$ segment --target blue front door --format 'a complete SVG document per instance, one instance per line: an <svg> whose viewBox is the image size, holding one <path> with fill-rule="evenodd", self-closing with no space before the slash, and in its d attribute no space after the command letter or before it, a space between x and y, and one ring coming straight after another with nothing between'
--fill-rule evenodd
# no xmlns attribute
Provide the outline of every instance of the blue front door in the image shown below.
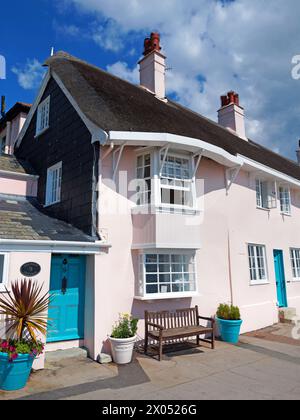
<svg viewBox="0 0 300 420"><path fill-rule="evenodd" d="M278 304L280 308L288 306L286 288L285 274L284 267L283 251L279 250L274 250L274 255L275 273L276 277L277 293Z"/></svg>
<svg viewBox="0 0 300 420"><path fill-rule="evenodd" d="M84 338L84 316L85 284L85 273L86 261L85 256L75 255L53 255L51 267L50 288L50 292L52 296L52 301L49 308L49 323L47 337L47 343L55 342L82 339Z"/></svg>

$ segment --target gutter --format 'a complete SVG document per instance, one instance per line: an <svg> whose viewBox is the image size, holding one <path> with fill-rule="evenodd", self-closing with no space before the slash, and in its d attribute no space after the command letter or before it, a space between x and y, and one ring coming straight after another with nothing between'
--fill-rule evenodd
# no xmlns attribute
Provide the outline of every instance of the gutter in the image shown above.
<svg viewBox="0 0 300 420"><path fill-rule="evenodd" d="M24 178L28 178L35 179L35 180L39 179L39 177L38 175L26 174L28 173L15 172L3 170L0 169L0 175L6 175L20 177Z"/></svg>
<svg viewBox="0 0 300 420"><path fill-rule="evenodd" d="M54 252L59 253L64 252L82 254L99 254L102 250L106 250L112 246L101 241L89 242L62 241L40 240L32 240L4 239L0 239L0 251L14 251L19 252L23 251L40 252Z"/></svg>

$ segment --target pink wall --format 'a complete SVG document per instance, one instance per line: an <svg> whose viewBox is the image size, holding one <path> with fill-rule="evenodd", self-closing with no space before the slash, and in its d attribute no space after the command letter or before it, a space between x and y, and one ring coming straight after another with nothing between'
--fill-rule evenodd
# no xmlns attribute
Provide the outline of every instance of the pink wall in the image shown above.
<svg viewBox="0 0 300 420"><path fill-rule="evenodd" d="M135 236L140 242L142 233L134 231L131 213L120 215L110 214L110 209L119 194L100 184L100 228L108 232L108 242L113 245L107 254L96 257L96 266L99 270L99 284L96 280L96 319L100 320L95 330L95 343L99 343L110 334L112 325L117 318L119 312L131 312L143 320L144 310L169 309L198 305L202 314L208 316L214 315L219 303L230 302L233 295L233 303L240 306L244 322L242 332L249 331L271 325L278 321L275 274L273 263L273 249L284 249L286 277L287 281L292 281L291 265L289 259L289 247L300 247L299 231L300 225L300 200L293 190L293 202L292 217L281 217L278 208L268 212L256 209L255 178L242 171L227 195L225 188L225 168L210 160L203 158L197 176L205 181L204 219L200 231L202 247L196 252L199 296L183 299L171 299L152 302L139 301L134 299L138 269L137 252L131 249ZM269 284L251 286L247 249L247 243L254 243L266 245L268 262ZM127 171L129 181L135 177L135 163L136 155L132 148L126 148L120 164L119 171ZM289 304L300 312L300 283L291 282L287 284ZM102 178L112 178L112 155L102 162ZM139 333L143 337L143 324L141 320ZM146 234L151 239L151 232ZM178 242L173 246L178 248Z"/></svg>
<svg viewBox="0 0 300 420"><path fill-rule="evenodd" d="M3 174L2 175L0 171L0 193L4 194L21 196L36 197L37 195L37 178L33 177L25 176L27 175L8 173L10 174Z"/></svg>

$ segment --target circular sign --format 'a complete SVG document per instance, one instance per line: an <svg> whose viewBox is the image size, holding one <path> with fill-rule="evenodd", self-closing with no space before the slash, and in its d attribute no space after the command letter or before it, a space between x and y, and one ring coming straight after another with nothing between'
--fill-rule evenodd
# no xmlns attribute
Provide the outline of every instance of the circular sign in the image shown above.
<svg viewBox="0 0 300 420"><path fill-rule="evenodd" d="M23 265L22 266L20 270L22 275L23 275L26 277L32 277L36 276L40 273L41 269L41 267L39 264L32 262L30 262Z"/></svg>

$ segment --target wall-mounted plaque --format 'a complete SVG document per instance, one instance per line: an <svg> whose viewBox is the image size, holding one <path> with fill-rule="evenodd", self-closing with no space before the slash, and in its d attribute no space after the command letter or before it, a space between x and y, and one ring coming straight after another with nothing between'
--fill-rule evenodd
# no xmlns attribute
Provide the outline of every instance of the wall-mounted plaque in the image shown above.
<svg viewBox="0 0 300 420"><path fill-rule="evenodd" d="M29 278L37 276L40 272L41 271L41 267L39 264L32 262L27 263L23 264L20 270L22 275Z"/></svg>

